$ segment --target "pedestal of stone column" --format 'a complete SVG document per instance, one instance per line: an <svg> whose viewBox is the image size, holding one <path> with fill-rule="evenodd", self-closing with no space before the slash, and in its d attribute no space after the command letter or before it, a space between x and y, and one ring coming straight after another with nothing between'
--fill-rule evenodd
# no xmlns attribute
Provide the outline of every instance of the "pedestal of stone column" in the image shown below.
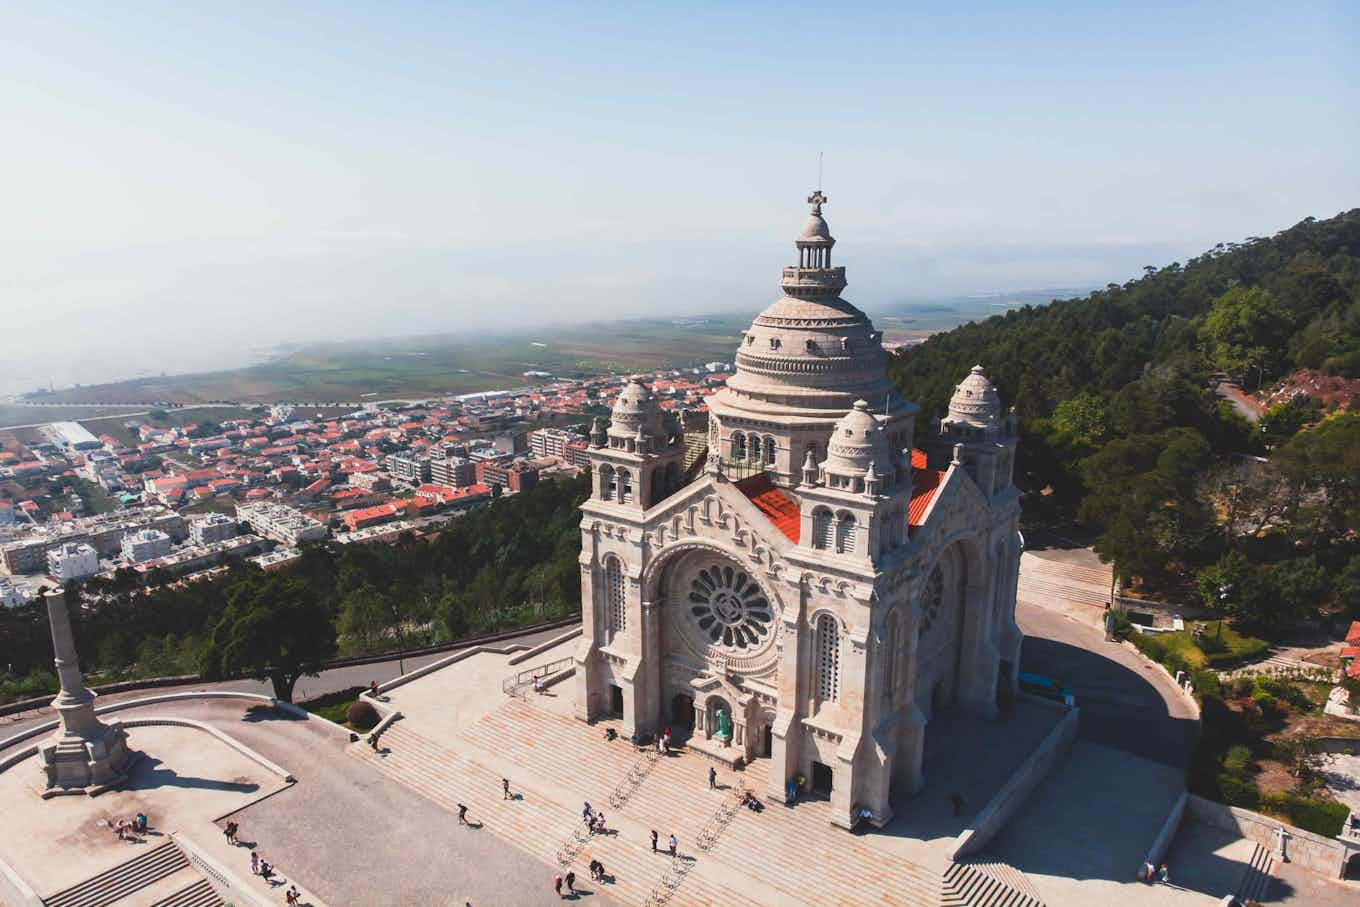
<svg viewBox="0 0 1360 907"><path fill-rule="evenodd" d="M83 685L64 595L61 591L47 593L46 600L60 690L52 705L58 716L59 726L48 740L39 747L42 797L46 798L63 794L95 795L123 784L136 754L128 749L126 732L118 722L102 723L94 712L95 694Z"/></svg>

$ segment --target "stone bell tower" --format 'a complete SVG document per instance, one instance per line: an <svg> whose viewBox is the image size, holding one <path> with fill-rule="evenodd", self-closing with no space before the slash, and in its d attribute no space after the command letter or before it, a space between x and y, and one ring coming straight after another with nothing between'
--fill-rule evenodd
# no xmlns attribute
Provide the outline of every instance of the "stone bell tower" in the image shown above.
<svg viewBox="0 0 1360 907"><path fill-rule="evenodd" d="M127 773L137 754L128 750L126 733L117 721L105 724L94 714L95 693L83 685L64 593L58 589L45 595L61 692L51 703L61 722L48 741L39 747L43 798L66 794L88 794L93 796L118 786L127 780Z"/></svg>

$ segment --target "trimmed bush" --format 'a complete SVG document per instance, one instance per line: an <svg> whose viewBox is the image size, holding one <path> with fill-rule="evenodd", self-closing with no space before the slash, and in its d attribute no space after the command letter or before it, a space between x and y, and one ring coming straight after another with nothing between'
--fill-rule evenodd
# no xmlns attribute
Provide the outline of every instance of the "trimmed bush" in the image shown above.
<svg viewBox="0 0 1360 907"><path fill-rule="evenodd" d="M1228 750L1223 763L1225 770L1235 775L1242 775L1251 760L1252 754L1250 748L1244 745L1234 745Z"/></svg>
<svg viewBox="0 0 1360 907"><path fill-rule="evenodd" d="M1261 798L1260 807L1263 811L1277 815L1296 827L1328 837L1334 837L1340 834L1349 810L1345 804L1335 801L1300 796L1296 794L1272 794Z"/></svg>
<svg viewBox="0 0 1360 907"><path fill-rule="evenodd" d="M350 705L346 712L346 719L351 726L360 731L368 731L378 724L381 719L376 709L366 701L359 700Z"/></svg>
<svg viewBox="0 0 1360 907"><path fill-rule="evenodd" d="M1230 805L1248 809L1256 809L1262 799L1255 784L1248 780L1226 773L1217 776L1218 796L1221 801Z"/></svg>

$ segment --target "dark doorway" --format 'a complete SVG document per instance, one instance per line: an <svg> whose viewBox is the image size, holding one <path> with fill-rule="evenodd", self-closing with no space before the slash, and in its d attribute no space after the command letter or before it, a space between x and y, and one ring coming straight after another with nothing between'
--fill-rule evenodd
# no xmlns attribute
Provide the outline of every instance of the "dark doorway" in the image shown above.
<svg viewBox="0 0 1360 907"><path fill-rule="evenodd" d="M624 711L624 700L623 691L619 685L610 684L610 714L616 716L622 716Z"/></svg>
<svg viewBox="0 0 1360 907"><path fill-rule="evenodd" d="M672 699L671 721L677 730L692 731L694 719L694 707L693 698L685 694L678 694Z"/></svg>
<svg viewBox="0 0 1360 907"><path fill-rule="evenodd" d="M812 766L811 788L814 793L825 796L830 796L833 784L833 771L828 765L813 761Z"/></svg>
<svg viewBox="0 0 1360 907"><path fill-rule="evenodd" d="M1014 698L1010 683L1010 679L1012 667L1010 661L1002 660L999 666L996 683L996 704L1001 711L1009 711L1014 703Z"/></svg>
<svg viewBox="0 0 1360 907"><path fill-rule="evenodd" d="M769 723L762 728L761 743L761 750L760 755L767 758L772 757L772 727Z"/></svg>
<svg viewBox="0 0 1360 907"><path fill-rule="evenodd" d="M943 710L947 704L947 694L945 681L942 680L936 683L932 693L932 712L939 712Z"/></svg>

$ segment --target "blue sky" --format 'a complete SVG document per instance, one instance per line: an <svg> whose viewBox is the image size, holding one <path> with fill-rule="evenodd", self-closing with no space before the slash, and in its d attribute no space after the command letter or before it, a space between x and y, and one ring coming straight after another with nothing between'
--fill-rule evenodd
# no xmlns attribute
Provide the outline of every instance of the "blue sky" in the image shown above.
<svg viewBox="0 0 1360 907"><path fill-rule="evenodd" d="M868 308L957 294L1100 284L1231 241L1360 205L1360 4L691 4L670 6L401 3L111 3L0 4L0 115L9 128L0 149L1 314L24 331L76 330L74 341L128 337L128 350L189 345L206 329L222 348L295 340L462 329L514 320L759 308L772 299L824 151L828 214L852 283L846 296Z"/></svg>

